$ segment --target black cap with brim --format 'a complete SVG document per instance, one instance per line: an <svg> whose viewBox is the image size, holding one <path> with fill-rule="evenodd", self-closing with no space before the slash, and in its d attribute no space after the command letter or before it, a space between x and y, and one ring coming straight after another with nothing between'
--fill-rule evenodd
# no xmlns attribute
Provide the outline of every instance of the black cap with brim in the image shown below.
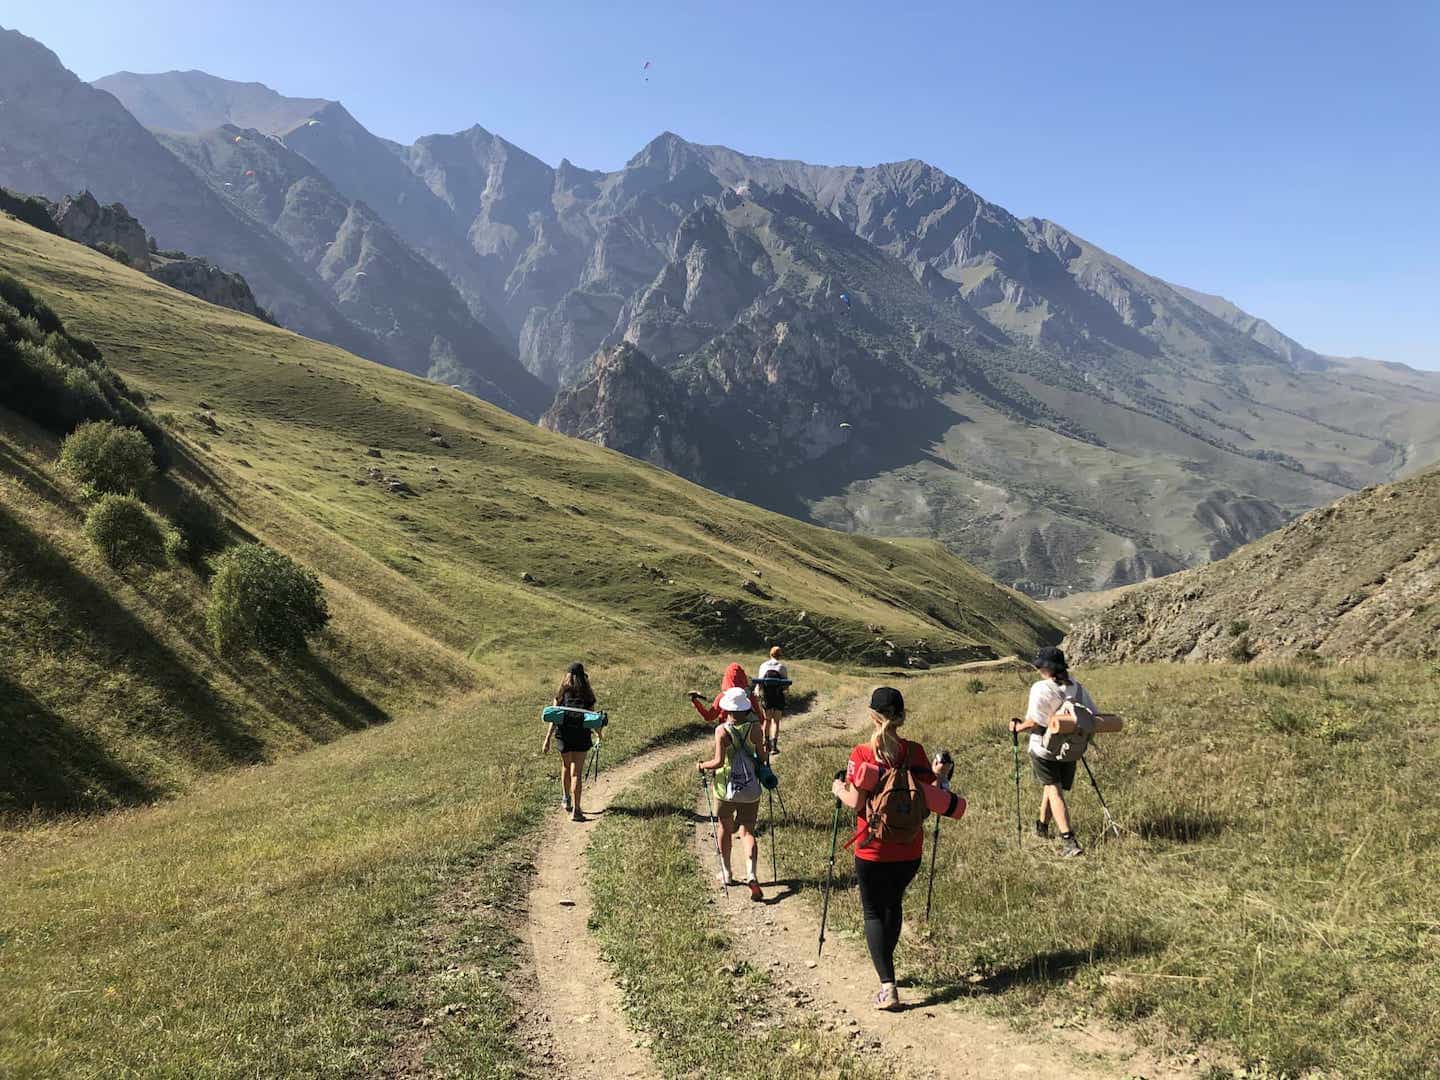
<svg viewBox="0 0 1440 1080"><path fill-rule="evenodd" d="M904 716L905 706L902 693L897 688L881 686L875 689L872 693L869 705L870 709L885 716L892 718L899 718Z"/></svg>

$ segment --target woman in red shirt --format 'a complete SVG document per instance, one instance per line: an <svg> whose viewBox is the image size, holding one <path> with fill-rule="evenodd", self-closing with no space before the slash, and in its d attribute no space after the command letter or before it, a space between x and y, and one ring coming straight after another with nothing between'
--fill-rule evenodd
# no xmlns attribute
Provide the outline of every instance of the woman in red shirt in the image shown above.
<svg viewBox="0 0 1440 1080"><path fill-rule="evenodd" d="M882 686L873 691L870 701L870 717L875 727L871 739L853 748L843 780L836 778L833 787L835 797L857 812L857 825L853 843L866 943L882 987L874 1000L875 1008L891 1011L900 1007L894 972L894 954L901 932L904 894L922 864L923 828L910 841L883 843L871 840L865 814L867 793L852 784L861 765L878 766L881 784L890 768L908 768L917 783L934 783L937 777L921 743L904 740L896 733L905 720L904 698L898 689Z"/></svg>
<svg viewBox="0 0 1440 1080"><path fill-rule="evenodd" d="M691 703L705 720L713 724L719 722L724 713L720 703L722 697L727 690L737 688L745 690L750 696L752 710L756 716L763 716L759 704L751 690L751 683L742 666L737 663L732 663L727 668L722 680L720 691L711 705L706 706L703 696L699 692L691 690L687 695Z"/></svg>

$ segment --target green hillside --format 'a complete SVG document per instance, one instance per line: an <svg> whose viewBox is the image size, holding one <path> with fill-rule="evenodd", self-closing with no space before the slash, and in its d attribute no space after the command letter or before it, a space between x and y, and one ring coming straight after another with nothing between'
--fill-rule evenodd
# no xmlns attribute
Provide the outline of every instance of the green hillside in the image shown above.
<svg viewBox="0 0 1440 1080"><path fill-rule="evenodd" d="M178 464L151 496L160 505L182 484L218 492L238 530L285 551L321 574L336 618L299 666L216 658L203 633L203 576L182 567L119 576L89 550L79 531L84 500L55 470L56 438L0 408L0 554L10 600L0 612L0 677L11 738L0 807L103 806L174 791L199 772L259 760L466 692L547 684L561 658L580 651L600 664L647 655L758 647L782 639L794 656L840 662L937 662L1013 652L1057 632L1044 612L927 542L886 542L832 533L730 501L627 457L546 433L467 395L422 381L171 290L80 246L0 217L0 268L28 285L147 399L180 448Z"/></svg>

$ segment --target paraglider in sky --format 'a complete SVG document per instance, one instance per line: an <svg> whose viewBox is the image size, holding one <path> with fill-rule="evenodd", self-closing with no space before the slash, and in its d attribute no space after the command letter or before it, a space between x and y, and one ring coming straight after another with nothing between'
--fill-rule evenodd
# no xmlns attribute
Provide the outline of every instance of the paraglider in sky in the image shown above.
<svg viewBox="0 0 1440 1080"><path fill-rule="evenodd" d="M233 186L231 182L224 182L224 186L228 188Z"/></svg>
<svg viewBox="0 0 1440 1080"><path fill-rule="evenodd" d="M244 171L244 176L249 177L253 177L256 175L255 170L249 169Z"/></svg>
<svg viewBox="0 0 1440 1080"><path fill-rule="evenodd" d="M356 278L365 277L367 276L367 272L363 271L357 271L355 275Z"/></svg>
<svg viewBox="0 0 1440 1080"><path fill-rule="evenodd" d="M850 430L852 426L849 422L842 422L839 426L841 430Z"/></svg>
<svg viewBox="0 0 1440 1080"><path fill-rule="evenodd" d="M840 300L848 310L851 305L851 299L848 293L843 292L838 295Z"/></svg>
<svg viewBox="0 0 1440 1080"><path fill-rule="evenodd" d="M642 68L642 72L644 76L644 80L648 83L649 79L648 74L652 65L651 61L647 59L644 63Z"/></svg>
<svg viewBox="0 0 1440 1080"><path fill-rule="evenodd" d="M242 137L237 135L233 138L234 143L239 144L243 141Z"/></svg>

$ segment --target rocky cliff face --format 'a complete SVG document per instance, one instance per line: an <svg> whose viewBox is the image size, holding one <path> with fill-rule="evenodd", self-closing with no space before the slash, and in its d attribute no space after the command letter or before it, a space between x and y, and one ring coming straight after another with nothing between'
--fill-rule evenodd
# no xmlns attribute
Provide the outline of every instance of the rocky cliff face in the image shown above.
<svg viewBox="0 0 1440 1080"><path fill-rule="evenodd" d="M597 354L580 380L560 392L539 423L542 428L599 443L681 475L706 477L706 452L727 449L738 453L738 447L725 429L723 417L712 421L647 356L630 344L620 344Z"/></svg>
<svg viewBox="0 0 1440 1080"><path fill-rule="evenodd" d="M1440 470L1433 469L1405 481L1368 489L1308 514L1218 562L1128 591L1108 609L1074 627L1068 646L1077 660L1097 662L1242 659L1312 652L1335 658L1369 655L1440 658Z"/></svg>
<svg viewBox="0 0 1440 1080"><path fill-rule="evenodd" d="M65 237L94 248L106 244L123 251L131 266L143 271L150 269L149 237L140 222L119 203L102 206L88 190L77 195L65 195L53 211L53 218Z"/></svg>
<svg viewBox="0 0 1440 1080"><path fill-rule="evenodd" d="M156 280L213 304L242 312L271 322L271 317L259 305L243 276L223 270L202 259L192 257L178 258L152 256L149 272Z"/></svg>

